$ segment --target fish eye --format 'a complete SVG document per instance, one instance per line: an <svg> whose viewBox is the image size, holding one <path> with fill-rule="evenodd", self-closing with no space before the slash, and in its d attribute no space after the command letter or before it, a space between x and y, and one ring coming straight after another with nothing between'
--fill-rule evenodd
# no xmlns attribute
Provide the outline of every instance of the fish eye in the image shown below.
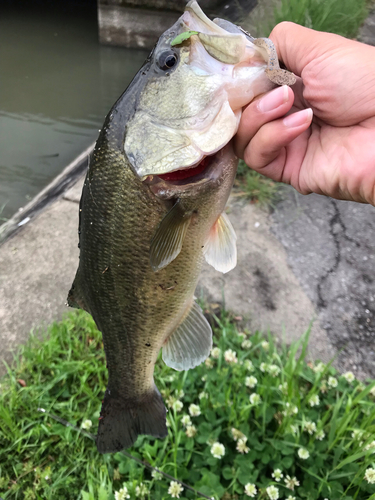
<svg viewBox="0 0 375 500"><path fill-rule="evenodd" d="M176 64L178 59L176 54L172 51L166 51L162 53L161 54L158 59L158 66L163 70L169 70L173 68Z"/></svg>

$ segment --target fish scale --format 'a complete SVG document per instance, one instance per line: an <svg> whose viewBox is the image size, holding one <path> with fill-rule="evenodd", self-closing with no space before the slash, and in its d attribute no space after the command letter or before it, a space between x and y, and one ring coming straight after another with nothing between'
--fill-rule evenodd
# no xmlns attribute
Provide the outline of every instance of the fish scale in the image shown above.
<svg viewBox="0 0 375 500"><path fill-rule="evenodd" d="M98 450L103 453L119 451L132 445L140 433L162 438L167 435L165 406L154 382L154 366L161 349L165 363L177 370L194 368L208 356L212 345L212 331L198 305L194 301L194 293L204 258L219 271L226 272L236 265L235 233L224 211L234 179L237 163L231 140L236 131L242 107L258 94L274 87L266 73L269 64L264 60L261 66L259 50L237 27L235 36L206 18L194 0L188 4L181 19L161 36L155 48L128 88L112 108L106 119L97 141L83 188L80 206L80 258L77 273L68 297L69 305L82 308L91 313L102 334L108 371L108 383L102 406L97 441ZM207 31L201 36L193 35L180 47L170 45L177 34L196 22ZM238 60L240 69L236 71L236 57L226 52L226 46L237 47L248 63ZM262 44L263 53L269 49L273 75L279 75L269 42ZM165 69L160 61L173 61L174 68ZM225 58L223 63L210 54ZM198 146L204 144L204 153Z"/></svg>

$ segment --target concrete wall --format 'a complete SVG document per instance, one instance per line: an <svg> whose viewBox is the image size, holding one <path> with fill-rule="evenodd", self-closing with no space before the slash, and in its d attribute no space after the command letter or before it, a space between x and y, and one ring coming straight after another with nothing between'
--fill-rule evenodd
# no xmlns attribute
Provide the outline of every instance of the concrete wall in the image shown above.
<svg viewBox="0 0 375 500"><path fill-rule="evenodd" d="M99 43L136 48L142 48L151 49L160 35L176 21L184 10L186 4L186 0L98 0ZM238 21L250 12L258 0L200 0L200 5L207 15L211 17L222 17L234 21Z"/></svg>

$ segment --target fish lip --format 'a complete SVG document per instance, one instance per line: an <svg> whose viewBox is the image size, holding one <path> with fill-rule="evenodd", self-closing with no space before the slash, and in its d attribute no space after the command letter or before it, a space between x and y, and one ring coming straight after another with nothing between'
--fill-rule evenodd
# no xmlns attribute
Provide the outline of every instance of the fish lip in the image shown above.
<svg viewBox="0 0 375 500"><path fill-rule="evenodd" d="M149 175L142 183L147 185L156 196L162 199L167 199L174 198L177 194L181 194L192 189L206 189L211 184L216 184L223 175L226 168L235 155L233 149L233 140L230 140L228 143L215 153L211 155L206 155L211 159L206 168L196 175L180 180L166 180L161 178L157 175ZM188 168L196 167L200 162Z"/></svg>

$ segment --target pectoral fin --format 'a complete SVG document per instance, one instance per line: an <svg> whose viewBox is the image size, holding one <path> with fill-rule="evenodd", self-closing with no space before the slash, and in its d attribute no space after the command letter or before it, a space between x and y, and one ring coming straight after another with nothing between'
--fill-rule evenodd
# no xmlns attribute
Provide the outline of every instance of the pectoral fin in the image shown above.
<svg viewBox="0 0 375 500"><path fill-rule="evenodd" d="M190 223L191 213L187 213L182 209L179 200L165 216L157 229L150 246L150 260L151 266L154 271L157 271L165 267L176 258L181 251L186 232Z"/></svg>
<svg viewBox="0 0 375 500"><path fill-rule="evenodd" d="M233 269L237 263L236 235L232 225L228 217L225 213L222 213L215 223L210 232L209 237L204 247L204 253L207 263L213 266L218 272L226 273Z"/></svg>
<svg viewBox="0 0 375 500"><path fill-rule="evenodd" d="M188 314L172 335L168 339L162 350L162 356L165 363L172 368L179 371L193 368L203 362L209 356L212 346L212 330L201 309L197 303L193 302L193 305Z"/></svg>

